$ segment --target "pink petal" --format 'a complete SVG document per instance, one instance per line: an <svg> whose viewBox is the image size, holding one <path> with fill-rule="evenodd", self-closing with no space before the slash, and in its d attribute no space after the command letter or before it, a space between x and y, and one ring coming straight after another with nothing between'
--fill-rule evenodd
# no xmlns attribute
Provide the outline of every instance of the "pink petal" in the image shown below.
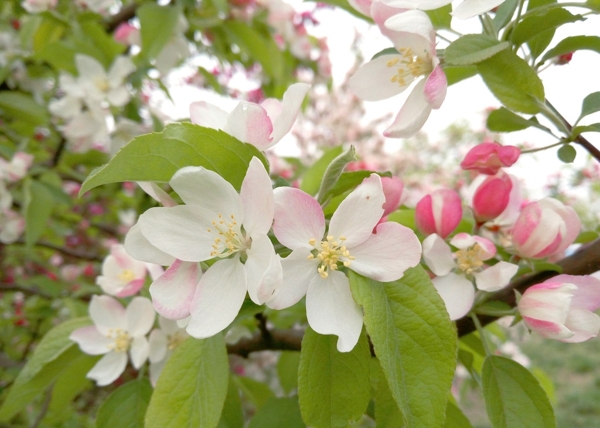
<svg viewBox="0 0 600 428"><path fill-rule="evenodd" d="M454 261L450 247L441 237L436 234L433 234L424 239L422 244L423 248L423 258L428 267L430 268L433 273L439 276L443 276L447 275L456 267L456 263Z"/></svg>
<svg viewBox="0 0 600 428"><path fill-rule="evenodd" d="M393 30L388 29L385 25L387 19L399 13L403 13L406 9L400 9L389 6L378 0L374 0L370 5L370 15L374 21L378 26L380 31L383 35L387 37L393 42L396 47L397 44L395 38L398 32ZM369 16L369 13L364 13L368 16Z"/></svg>
<svg viewBox="0 0 600 428"><path fill-rule="evenodd" d="M308 260L307 258L310 253L305 249L301 248L292 252L288 257L281 259L281 263L283 274L282 286L277 290L272 299L266 302L268 307L279 310L292 306L302 299L306 294L309 284L313 277L320 277L317 271L318 261L314 260Z"/></svg>
<svg viewBox="0 0 600 428"><path fill-rule="evenodd" d="M351 262L349 268L362 275L383 282L395 281L403 276L405 270L418 264L421 258L421 244L412 230L397 223L391 222L378 224L376 233L371 235L366 241L359 245L350 249L350 254L357 258Z"/></svg>
<svg viewBox="0 0 600 428"><path fill-rule="evenodd" d="M190 103L190 117L192 123L205 127L219 130L224 128L227 120L228 113L216 106L202 101Z"/></svg>
<svg viewBox="0 0 600 428"><path fill-rule="evenodd" d="M257 104L241 101L229 115L223 130L241 141L251 144L261 150L268 148L271 144L271 135L273 131L273 125L265 109Z"/></svg>
<svg viewBox="0 0 600 428"><path fill-rule="evenodd" d="M403 82L394 81L392 80L397 74L396 60L401 60L402 56L398 54L392 54L390 55L382 55L361 66L349 80L349 88L351 92L359 98L368 101L377 101L389 98L395 95L402 93L414 80L414 76L409 77Z"/></svg>
<svg viewBox="0 0 600 428"><path fill-rule="evenodd" d="M108 336L111 329L119 329L126 330L127 326L127 321L125 309L123 307L117 300L109 296L103 295L104 296L93 295L89 307L90 316L98 330L103 335Z"/></svg>
<svg viewBox="0 0 600 428"><path fill-rule="evenodd" d="M318 241L322 240L325 229L325 218L321 207L317 201L313 197L298 189L289 187L282 187L274 189L275 208L273 230L275 235L281 244L291 249L304 248L310 249L313 247L308 243L312 238Z"/></svg>
<svg viewBox="0 0 600 428"><path fill-rule="evenodd" d="M349 249L361 243L370 237L374 228L382 217L384 211L383 206L385 202L385 197L382 186L380 177L376 174L372 174L344 199L334 213L330 221L328 235L332 235L337 240L342 236L347 239L343 242Z"/></svg>
<svg viewBox="0 0 600 428"><path fill-rule="evenodd" d="M399 178L395 177L381 177L382 188L384 193L385 198L385 202L383 206L384 210L383 216L387 215L399 208L404 187L403 182Z"/></svg>
<svg viewBox="0 0 600 428"><path fill-rule="evenodd" d="M152 283L149 290L152 297L154 307L158 313L167 318L172 319L182 319L190 315L190 305L197 288L202 273L197 263L183 262L177 259L159 278Z"/></svg>
<svg viewBox="0 0 600 428"><path fill-rule="evenodd" d="M281 287L282 281L282 269L279 256L276 254L273 245L268 237L265 233L252 240L252 247L246 251L247 259L245 263L248 293L253 302L260 305L271 299L276 291Z"/></svg>
<svg viewBox="0 0 600 428"><path fill-rule="evenodd" d="M447 80L445 74L440 66L437 65L426 80L424 91L425 98L432 109L439 109L441 106L445 98L447 90Z"/></svg>
<svg viewBox="0 0 600 428"><path fill-rule="evenodd" d="M274 215L274 199L272 185L269 175L261 161L254 156L250 163L240 191L240 197L243 205L244 215L243 225L247 236L253 237L261 235L266 235L271 228Z"/></svg>
<svg viewBox="0 0 600 428"><path fill-rule="evenodd" d="M588 340L597 336L600 331L600 317L596 314L588 310L580 308L572 308L570 310L565 323L565 326L575 334L571 337L563 339L561 341L572 343L579 343Z"/></svg>
<svg viewBox="0 0 600 428"><path fill-rule="evenodd" d="M552 254L559 254L566 250L575 240L579 234L581 228L581 224L578 215L574 209L561 203L560 201L550 198L545 198L539 201L539 202L542 207L549 206L561 217L565 225L566 231L559 246Z"/></svg>
<svg viewBox="0 0 600 428"><path fill-rule="evenodd" d="M563 325L558 323L523 316L523 320L529 329L546 338L565 341L563 340L574 336L573 332Z"/></svg>
<svg viewBox="0 0 600 428"><path fill-rule="evenodd" d="M295 121L304 99L310 88L310 85L303 83L295 83L288 88L283 97L281 112L279 115L275 116L268 114L273 124L273 130L269 147L280 141L291 129Z"/></svg>
<svg viewBox="0 0 600 428"><path fill-rule="evenodd" d="M391 138L406 138L412 136L421 129L427 120L431 111L431 107L428 103L424 93L425 83L425 78L417 83L390 127L383 132L385 136Z"/></svg>
<svg viewBox="0 0 600 428"><path fill-rule="evenodd" d="M371 16L370 14L370 10L372 1L370 0L349 0L348 3L356 10L366 16Z"/></svg>
<svg viewBox="0 0 600 428"><path fill-rule="evenodd" d="M500 261L495 265L487 268L481 272L473 274L476 279L477 288L480 290L491 292L500 290L509 284L511 278L515 275L518 270L518 266L504 261Z"/></svg>
<svg viewBox="0 0 600 428"><path fill-rule="evenodd" d="M154 324L156 313L153 308L152 303L148 298L142 297L134 297L126 309L127 321L127 332L133 337L138 337L145 336L150 331Z"/></svg>
<svg viewBox="0 0 600 428"><path fill-rule="evenodd" d="M590 311L596 311L600 306L600 280L590 275L583 275L579 276L562 274L551 278L542 284L559 286L565 283L576 285L577 289L573 293L573 297L571 302L571 306L586 309Z"/></svg>
<svg viewBox="0 0 600 428"><path fill-rule="evenodd" d="M205 338L210 337L224 330L236 317L244 301L246 293L246 272L244 266L237 258L220 260L210 267L201 278L190 308L191 318L186 331L195 338Z"/></svg>
<svg viewBox="0 0 600 428"><path fill-rule="evenodd" d="M88 327L84 327L74 330L69 337L69 339L76 342L84 353L91 355L99 355L108 353L110 350L109 346L115 342L106 336L101 334L95 326L90 326Z"/></svg>
<svg viewBox="0 0 600 428"><path fill-rule="evenodd" d="M135 259L162 266L170 265L175 260L174 257L160 250L154 246L143 236L139 223L137 223L131 227L125 238L124 246L127 252Z"/></svg>
<svg viewBox="0 0 600 428"><path fill-rule="evenodd" d="M441 298L444 302L451 320L456 320L465 316L470 310L474 301L475 291L473 285L464 276L451 273L447 275L436 277L432 281Z"/></svg>
<svg viewBox="0 0 600 428"><path fill-rule="evenodd" d="M144 285L145 281L143 278L138 280L134 280L125 285L122 289L114 294L117 297L128 297L137 294L141 289ZM104 291L108 294L113 294L106 291ZM102 290L105 290L104 286Z"/></svg>
<svg viewBox="0 0 600 428"><path fill-rule="evenodd" d="M90 379L95 380L98 386L105 386L110 384L116 380L124 371L127 364L127 354L124 352L114 352L114 351L107 354L95 364L93 368L87 373L86 377Z"/></svg>
<svg viewBox="0 0 600 428"><path fill-rule="evenodd" d="M521 298L518 304L518 309L522 316L563 325L566 320L576 286L568 283L560 284L549 284L541 283L527 289Z"/></svg>
<svg viewBox="0 0 600 428"><path fill-rule="evenodd" d="M324 279L319 276L313 277L309 285L306 301L306 309L309 326L318 333L326 335L331 334L338 336L337 349L341 352L348 352L352 350L358 341L362 329L363 319L362 310L355 302L350 290L348 278L342 273L338 271L330 271L328 277Z"/></svg>

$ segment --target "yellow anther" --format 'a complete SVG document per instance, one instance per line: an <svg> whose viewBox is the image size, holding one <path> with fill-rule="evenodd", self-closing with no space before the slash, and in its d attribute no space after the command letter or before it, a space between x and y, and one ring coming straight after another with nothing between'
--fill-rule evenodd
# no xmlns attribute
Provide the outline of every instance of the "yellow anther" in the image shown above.
<svg viewBox="0 0 600 428"><path fill-rule="evenodd" d="M114 343L109 345L109 349L113 350L116 352L128 352L129 348L132 341L132 337L125 331L119 328L114 329L109 329L109 337L114 339Z"/></svg>
<svg viewBox="0 0 600 428"><path fill-rule="evenodd" d="M314 246L316 243L316 239L313 238L308 241L309 245Z"/></svg>
<svg viewBox="0 0 600 428"><path fill-rule="evenodd" d="M132 270L129 269L125 269L121 271L121 272L118 276L119 280L123 282L124 283L128 283L135 279L135 276Z"/></svg>
<svg viewBox="0 0 600 428"><path fill-rule="evenodd" d="M318 245L315 239L310 239L309 244L315 247L316 253L308 256L307 260L318 259L320 262L318 272L322 278L327 278L329 270L338 270L338 263L342 264L346 267L350 266L351 262L356 257L351 256L349 251L345 245L342 245L347 238L343 236L340 236L337 241L334 236L329 235Z"/></svg>
<svg viewBox="0 0 600 428"><path fill-rule="evenodd" d="M186 336L181 332L177 332L172 335L167 335L167 347L169 350L173 350L177 348L186 338Z"/></svg>
<svg viewBox="0 0 600 428"><path fill-rule="evenodd" d="M480 245L476 243L475 245L466 249L457 251L455 254L458 267L466 274L469 275L479 270L483 265L483 258L485 254L484 250L482 249Z"/></svg>

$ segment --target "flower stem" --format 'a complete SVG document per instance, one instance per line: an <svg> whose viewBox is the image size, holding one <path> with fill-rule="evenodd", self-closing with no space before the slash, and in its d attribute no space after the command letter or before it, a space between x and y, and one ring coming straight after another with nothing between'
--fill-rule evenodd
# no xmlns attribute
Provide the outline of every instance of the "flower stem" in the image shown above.
<svg viewBox="0 0 600 428"><path fill-rule="evenodd" d="M478 332L483 346L487 356L493 355L492 354L489 345L486 338L486 334L475 312L471 312L470 315L473 320L474 323Z"/></svg>

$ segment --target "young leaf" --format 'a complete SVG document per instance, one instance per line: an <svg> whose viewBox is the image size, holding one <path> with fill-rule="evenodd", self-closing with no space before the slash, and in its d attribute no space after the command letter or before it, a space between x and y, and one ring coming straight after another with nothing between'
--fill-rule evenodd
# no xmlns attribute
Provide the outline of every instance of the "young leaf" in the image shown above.
<svg viewBox="0 0 600 428"><path fill-rule="evenodd" d="M212 428L218 425L228 388L229 365L223 336L219 334L210 338L201 340L189 338L176 349L167 362L156 386L146 413L145 428L189 428L201 426L208 428Z"/></svg>
<svg viewBox="0 0 600 428"><path fill-rule="evenodd" d="M561 146L559 150L557 151L557 155L560 160L565 163L572 163L575 159L577 153L575 149L572 145L568 144Z"/></svg>
<svg viewBox="0 0 600 428"><path fill-rule="evenodd" d="M300 359L300 353L293 351L283 351L280 356L277 366L277 371L280 383L283 389L286 393L290 393L294 389L298 387L298 371Z"/></svg>
<svg viewBox="0 0 600 428"><path fill-rule="evenodd" d="M324 173L331 162L343 152L343 147L339 146L326 151L319 160L314 163L305 173L301 181L300 189L311 195L316 195L319 189Z"/></svg>
<svg viewBox="0 0 600 428"><path fill-rule="evenodd" d="M577 126L572 130L572 134L573 138L577 137L579 134L589 132L600 132L600 123L594 123L596 124L587 125L583 125Z"/></svg>
<svg viewBox="0 0 600 428"><path fill-rule="evenodd" d="M404 428L404 423L402 413L393 397L384 374L377 359L372 359L371 372L371 381L374 392L373 397L375 409L375 420L378 428Z"/></svg>
<svg viewBox="0 0 600 428"><path fill-rule="evenodd" d="M239 141L233 137L221 131L202 127L188 123L174 123L166 126L162 132L148 134L137 137L120 150L107 164L94 170L83 183L80 194L103 184L126 181L169 181L175 172L185 166L202 166L219 174L239 190L251 158L255 156L267 165L264 155L253 146Z"/></svg>
<svg viewBox="0 0 600 428"><path fill-rule="evenodd" d="M41 236L46 229L48 219L49 219L53 209L55 201L52 193L44 183L32 180L28 178L24 182L24 206L23 208L26 226L25 233L25 243L30 248Z"/></svg>
<svg viewBox="0 0 600 428"><path fill-rule="evenodd" d="M487 357L484 363L482 375L483 389L487 413L494 428L510 428L514 427L525 428L551 428L556 427L554 413L547 396L537 380L528 370L513 360L499 356L492 355Z"/></svg>
<svg viewBox="0 0 600 428"><path fill-rule="evenodd" d="M316 199L322 204L325 202L327 194L333 186L334 187L347 164L357 159L355 155L355 149L352 145L348 150L337 157L328 165L324 173Z"/></svg>
<svg viewBox="0 0 600 428"><path fill-rule="evenodd" d="M46 108L35 101L30 96L20 92L12 91L0 91L0 111L6 114L10 117L28 122L34 125L43 125L47 124L49 120L49 116Z"/></svg>
<svg viewBox="0 0 600 428"><path fill-rule="evenodd" d="M242 406L239 390L232 377L230 375L228 390L218 426L218 428L244 428L244 422Z"/></svg>
<svg viewBox="0 0 600 428"><path fill-rule="evenodd" d="M559 8L553 9L548 9L544 14L537 14L524 18L515 28L512 34L511 40L517 47L547 31L551 31L564 24L583 20L583 15L574 15L565 9Z"/></svg>
<svg viewBox="0 0 600 428"><path fill-rule="evenodd" d="M141 378L127 383L112 392L99 408L96 419L96 428L125 428L143 426L145 413L152 394L152 387L149 381L145 378Z"/></svg>
<svg viewBox="0 0 600 428"><path fill-rule="evenodd" d="M452 403L448 402L446 413L446 420L444 428L472 428L472 425L466 417L459 408Z"/></svg>
<svg viewBox="0 0 600 428"><path fill-rule="evenodd" d="M151 3L145 3L137 9L136 14L140 22L140 32L142 47L141 55L148 59L153 59L158 56L174 34L178 21L180 12L179 8L170 6L161 6Z"/></svg>
<svg viewBox="0 0 600 428"><path fill-rule="evenodd" d="M449 4L433 10L426 11L435 29L447 29L451 28L451 21L452 17L451 14L452 10L452 6Z"/></svg>
<svg viewBox="0 0 600 428"><path fill-rule="evenodd" d="M237 376L233 378L234 381L248 401L252 403L259 410L270 398L274 396L273 392L267 384L248 377L241 376Z"/></svg>
<svg viewBox="0 0 600 428"><path fill-rule="evenodd" d="M552 29L547 31L543 31L536 35L534 37L527 41L527 46L529 47L530 53L533 58L537 58L548 46L551 42L556 31ZM548 10L545 6L552 4L556 4L558 0L529 0L527 3L527 13L544 13ZM533 10L537 9L537 11Z"/></svg>
<svg viewBox="0 0 600 428"><path fill-rule="evenodd" d="M579 122L582 118L586 116L600 111L600 92L595 92L590 94L585 97L582 103L582 110L577 122Z"/></svg>
<svg viewBox="0 0 600 428"><path fill-rule="evenodd" d="M579 50L591 50L600 53L600 37L596 36L571 36L573 37L568 37L559 42L555 47L546 52L540 61L541 64L551 58L561 55Z"/></svg>
<svg viewBox="0 0 600 428"><path fill-rule="evenodd" d="M444 304L425 271L420 267L408 269L399 281L384 283L369 279L350 271L350 284L354 298L364 311L364 321L378 359L379 359L393 397L401 410L408 428L428 428L443 427L448 395L451 385L456 362L456 332L448 317Z"/></svg>
<svg viewBox="0 0 600 428"><path fill-rule="evenodd" d="M477 70L476 66L446 66L443 70L446 76L447 80L449 86L476 75L477 74Z"/></svg>
<svg viewBox="0 0 600 428"><path fill-rule="evenodd" d="M457 39L448 46L445 51L444 58L447 63L453 65L469 65L476 64L506 49L510 46L508 42L500 42L495 38L482 34L468 34Z"/></svg>
<svg viewBox="0 0 600 428"><path fill-rule="evenodd" d="M503 107L495 110L490 113L487 120L486 125L489 130L495 132L511 132L521 130L530 127L536 127L540 129L547 130L547 128L541 125L536 121L526 119L518 115Z"/></svg>
<svg viewBox="0 0 600 428"><path fill-rule="evenodd" d="M539 108L538 103L544 101L544 88L542 82L533 69L522 59L510 50L504 50L499 53L477 64L478 70L487 86L498 99L509 109L517 112L535 114L539 112Z"/></svg>
<svg viewBox="0 0 600 428"><path fill-rule="evenodd" d="M302 416L306 425L322 428L345 427L349 421L355 421L363 415L369 402L370 390L369 378L370 354L368 341L363 329L358 343L351 352L341 353L337 350L337 337L330 335L320 335L308 327L303 338L298 380L298 392Z"/></svg>
<svg viewBox="0 0 600 428"><path fill-rule="evenodd" d="M497 32L506 26L513 16L516 10L518 4L518 0L505 0L498 8L493 19L493 23L495 28Z"/></svg>
<svg viewBox="0 0 600 428"><path fill-rule="evenodd" d="M257 412L249 423L248 428L304 428L305 424L303 423L297 397L287 397L281 398L271 397L263 407Z"/></svg>

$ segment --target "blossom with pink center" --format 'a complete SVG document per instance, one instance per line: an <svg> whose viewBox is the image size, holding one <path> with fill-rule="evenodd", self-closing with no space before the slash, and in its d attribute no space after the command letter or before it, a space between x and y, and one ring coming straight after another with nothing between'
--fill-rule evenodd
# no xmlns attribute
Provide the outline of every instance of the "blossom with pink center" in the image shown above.
<svg viewBox="0 0 600 428"><path fill-rule="evenodd" d="M597 336L600 330L600 317L594 313L600 306L600 280L591 276L558 275L542 283L532 286L526 290L518 303L518 309L525 323L529 329L547 338L574 343L582 342Z"/></svg>
<svg viewBox="0 0 600 428"><path fill-rule="evenodd" d="M148 358L149 346L146 336L154 324L156 314L149 299L142 297L135 297L126 309L115 299L109 296L101 296L93 295L90 303L89 312L94 325L77 329L71 333L70 339L76 342L84 353L91 355L104 355L88 373L87 377L96 381L98 386L105 386L116 380L124 371L129 357L134 367L138 370Z"/></svg>
<svg viewBox="0 0 600 428"><path fill-rule="evenodd" d="M287 187L275 188L275 220L273 228L275 235L283 245L293 250L291 254L281 261L283 269L283 284L267 304L271 308L282 309L293 305L306 295L306 306L308 322L315 331L321 334L333 334L338 336L337 349L341 352L347 352L353 349L358 340L363 324L362 310L353 299L347 276L340 269L346 268L378 281L388 282L401 278L405 270L418 264L420 259L421 247L417 238L411 230L397 223L391 222L377 224L382 216L385 198L380 177L373 173L343 201L332 216L327 233L323 211L320 205L313 197L298 189Z"/></svg>
<svg viewBox="0 0 600 428"><path fill-rule="evenodd" d="M455 320L461 318L468 313L474 303L475 291L472 283L474 279L477 289L490 292L496 291L505 287L518 270L518 266L507 262L501 261L492 266L486 267L484 262L494 257L496 250L495 245L488 239L463 233L459 233L452 238L450 244L459 250L453 253L449 245L437 234L430 235L423 242L423 257L426 264L437 277L433 279L433 283L444 301L451 320Z"/></svg>
<svg viewBox="0 0 600 428"><path fill-rule="evenodd" d="M361 66L349 81L350 90L361 99L369 101L378 101L401 93L422 76L427 76L417 82L391 126L384 131L385 136L395 138L410 137L422 128L433 109L439 109L445 97L447 86L446 76L439 65L435 47L435 31L427 14L418 10L411 10L390 16L385 22L385 28L391 31L386 34L393 42L399 54L384 54Z"/></svg>
<svg viewBox="0 0 600 428"><path fill-rule="evenodd" d="M510 176L503 171L499 171L496 175L485 176L485 177L475 190L471 201L471 205L476 221L482 223L492 220L497 217L505 211L509 204L513 183Z"/></svg>
<svg viewBox="0 0 600 428"><path fill-rule="evenodd" d="M281 263L267 234L273 221L274 205L272 185L269 175L260 160L252 158L238 195L232 185L216 173L201 167L185 167L176 172L170 181L170 186L184 201L185 205L152 208L141 215L137 225L129 233L125 246L130 254L143 260L165 254L175 259L166 271L151 284L150 291L156 311L168 319L182 319L192 315L187 330L190 335L199 338L209 337L225 329L236 317L248 292L251 299L258 305L270 299L281 283ZM217 259L203 275L197 262Z"/></svg>
<svg viewBox="0 0 600 428"><path fill-rule="evenodd" d="M467 19L487 12L502 4L506 0L463 0L452 12L453 16L459 19ZM383 0L384 3L392 7L413 9L426 10L434 10L450 4L453 0Z"/></svg>
<svg viewBox="0 0 600 428"><path fill-rule="evenodd" d="M0 177L10 182L14 182L23 178L32 164L34 156L23 152L16 152L10 162L0 158Z"/></svg>
<svg viewBox="0 0 600 428"><path fill-rule="evenodd" d="M460 165L463 170L475 170L482 174L494 175L503 167L510 167L517 161L520 155L520 149L514 146L504 146L497 143L488 141L480 144L472 148L466 155Z"/></svg>
<svg viewBox="0 0 600 428"><path fill-rule="evenodd" d="M516 253L523 257L539 259L561 254L570 245L574 242L579 233L581 226L577 213L570 207L566 206L556 199L545 198L539 201L527 204L522 210L511 231L513 245Z"/></svg>
<svg viewBox="0 0 600 428"><path fill-rule="evenodd" d="M417 204L415 210L415 222L418 229L425 235L436 234L440 236L444 239L454 231L462 219L462 203L458 193L450 189L439 189L423 197Z"/></svg>
<svg viewBox="0 0 600 428"><path fill-rule="evenodd" d="M284 95L282 101L270 98L259 104L243 101L238 104L229 114L218 107L202 101L195 102L190 105L190 115L192 123L209 128L220 129L243 142L249 143L261 150L265 150L278 142L288 133L295 121L305 96L311 86L304 83L297 83L290 86Z"/></svg>
<svg viewBox="0 0 600 428"><path fill-rule="evenodd" d="M127 253L122 245L116 244L111 247L110 253L105 259L102 265L102 275L96 279L96 284L100 286L105 293L111 295L118 297L127 297L135 294L143 287L147 272L146 263L134 259Z"/></svg>

